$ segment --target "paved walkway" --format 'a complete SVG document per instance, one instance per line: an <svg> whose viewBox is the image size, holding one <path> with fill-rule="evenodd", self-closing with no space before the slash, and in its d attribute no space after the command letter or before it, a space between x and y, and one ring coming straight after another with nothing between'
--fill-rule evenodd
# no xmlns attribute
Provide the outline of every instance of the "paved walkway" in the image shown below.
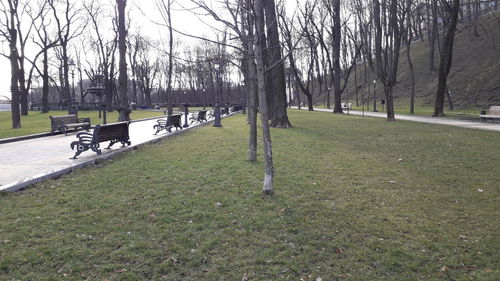
<svg viewBox="0 0 500 281"><path fill-rule="evenodd" d="M90 150L82 153L77 159L70 159L74 154L70 147L70 143L76 140L75 133L68 133L69 136L59 135L9 143L4 144L0 144L0 191L15 191L42 180L55 177L69 172L75 169L94 163L96 159L103 159L108 158L115 154L130 150L137 146L156 141L169 135L176 134L186 130L173 131L173 133L168 133L163 131L154 136L153 124L156 124L156 119L131 123L129 128L130 138L132 145L128 147L123 147L118 143L108 150L102 149L102 153L100 156ZM190 128L198 127L203 124L194 124ZM101 145L101 148L107 147L107 145ZM184 118L182 120L184 124Z"/></svg>
<svg viewBox="0 0 500 281"><path fill-rule="evenodd" d="M395 116L396 120L401 120L433 124L453 126L474 129L476 129L500 132L500 123L485 122L475 121L458 120L450 118L442 117L431 117L411 115L406 115L396 114ZM369 112L365 111L364 115L368 117L386 118L387 117L385 112ZM350 110L349 114L362 116L363 112L360 111ZM326 109L314 108L315 111L326 112L333 112L333 109ZM343 112L347 114L346 110Z"/></svg>

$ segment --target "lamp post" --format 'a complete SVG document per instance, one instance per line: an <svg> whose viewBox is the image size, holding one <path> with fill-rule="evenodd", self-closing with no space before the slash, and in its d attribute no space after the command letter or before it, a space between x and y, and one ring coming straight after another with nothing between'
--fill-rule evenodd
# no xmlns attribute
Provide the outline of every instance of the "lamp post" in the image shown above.
<svg viewBox="0 0 500 281"><path fill-rule="evenodd" d="M183 104L184 108L184 112L185 122L183 126L185 128L189 127L188 121L188 117L189 111L188 109L189 105L187 102Z"/></svg>
<svg viewBox="0 0 500 281"><path fill-rule="evenodd" d="M375 80L373 80L373 112L378 112L377 107L377 100L376 89L376 85L377 81Z"/></svg>
<svg viewBox="0 0 500 281"><path fill-rule="evenodd" d="M222 80L220 76L221 76L221 68L222 66L220 61L216 60L214 63L214 65L216 69L217 89L215 93L214 117L215 119L213 127L222 127L221 120L221 114L219 100L219 95L221 90L222 92Z"/></svg>
<svg viewBox="0 0 500 281"><path fill-rule="evenodd" d="M206 92L205 88L202 89L203 97L203 110L206 110L206 95L205 97Z"/></svg>
<svg viewBox="0 0 500 281"><path fill-rule="evenodd" d="M329 110L331 107L331 100L330 102L331 97L330 90L331 92L331 87L328 87L327 98L327 102L326 106Z"/></svg>
<svg viewBox="0 0 500 281"><path fill-rule="evenodd" d="M214 126L215 127L222 127L221 120L221 114L219 102L219 98L217 95L215 99L214 114L215 119Z"/></svg>
<svg viewBox="0 0 500 281"><path fill-rule="evenodd" d="M72 71L71 70L72 75L73 85L72 93L70 92L69 91L69 85L66 85L68 90L69 98L69 99L67 102L68 110L68 114L75 114L75 110L73 107L73 100L75 96L74 83L74 68L75 64L72 59L69 59L68 63L68 67L71 67ZM77 115L77 112L76 113Z"/></svg>

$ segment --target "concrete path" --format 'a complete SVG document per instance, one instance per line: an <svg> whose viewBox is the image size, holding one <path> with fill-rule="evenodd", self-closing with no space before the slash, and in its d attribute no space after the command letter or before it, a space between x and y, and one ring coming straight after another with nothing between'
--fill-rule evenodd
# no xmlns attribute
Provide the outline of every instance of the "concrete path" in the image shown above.
<svg viewBox="0 0 500 281"><path fill-rule="evenodd" d="M500 123L484 122L480 122L480 119L476 122L472 121L458 120L450 118L442 117L430 117L422 116L406 115L396 114L395 116L396 120L401 120L433 124L461 127L465 128L485 130L492 131L500 132ZM365 111L364 115L368 117L386 118L386 112L369 112ZM360 111L350 110L349 114L362 116L363 112ZM333 109L326 109L314 108L315 111L326 112L333 112ZM343 113L347 114L346 109Z"/></svg>
<svg viewBox="0 0 500 281"><path fill-rule="evenodd" d="M129 128L130 138L132 145L128 147L122 147L119 143L114 145L110 150L102 149L108 146L105 142L101 146L103 153L99 156L91 150L84 152L76 159L70 159L74 154L70 147L70 143L76 140L76 133L68 133L68 136L60 135L39 138L3 144L0 144L0 191L16 191L43 180L56 177L62 174L70 172L75 169L95 163L96 159L105 159L110 157L115 154L130 150L137 146L157 141L168 136L187 131L185 129L169 133L163 131L154 136L153 124L156 124L156 119L131 123ZM188 128L197 127L204 124L194 124ZM184 118L182 120L184 124Z"/></svg>

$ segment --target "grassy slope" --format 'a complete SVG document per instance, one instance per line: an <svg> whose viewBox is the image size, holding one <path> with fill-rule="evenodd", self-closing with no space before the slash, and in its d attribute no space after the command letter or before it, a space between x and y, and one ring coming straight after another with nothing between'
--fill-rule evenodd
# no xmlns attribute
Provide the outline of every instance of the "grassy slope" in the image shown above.
<svg viewBox="0 0 500 281"><path fill-rule="evenodd" d="M467 28L463 25L459 25L455 40L453 64L448 82L449 87L452 92L455 106L460 109L475 109L475 113L492 105L500 105L500 11L494 15L488 15L481 19L481 25L485 28L480 28L481 37L474 37L471 28ZM428 52L427 41L417 41L412 44L412 60L415 67L417 106L433 107L437 81L437 73L430 73L428 69ZM402 50L398 72L398 83L395 88L395 102L397 107L404 108L403 112L409 112L410 80L410 73L406 57L406 47L402 45ZM354 72L350 79L349 93L351 102L354 97ZM364 67L358 67L358 84L364 84ZM368 73L367 78L370 94L373 89L372 79ZM377 91L380 97L384 96L382 85L378 82ZM359 93L368 95L368 90L365 86L360 88ZM439 54L436 49L436 70L439 66ZM317 104L323 104L323 97L316 97ZM448 106L447 99L445 105Z"/></svg>
<svg viewBox="0 0 500 281"><path fill-rule="evenodd" d="M50 113L32 112L27 116L22 116L21 122L22 128L18 129L12 129L11 112L0 112L0 138L7 138L39 133L46 132L50 132L50 121L49 116L63 115L67 114L67 111L50 111ZM78 113L80 117L91 117L91 125L101 124L103 120L98 118L98 111L82 111ZM130 114L132 119L138 119L162 115L164 115L158 112L138 111L134 111ZM115 111L107 114L107 118L108 122L115 122L118 118L118 113Z"/></svg>
<svg viewBox="0 0 500 281"><path fill-rule="evenodd" d="M290 116L296 128L272 131L276 170L275 197L261 198L263 163L245 163L247 135L244 116L224 120L224 128L204 127L156 145L151 145L56 180L47 181L21 193L0 195L0 280L20 279L27 280L240 280L245 272L254 280L310 280L320 276L325 280L495 280L500 276L498 226L499 139L497 133L404 122L387 122L381 119L367 119L316 112L292 111Z"/></svg>

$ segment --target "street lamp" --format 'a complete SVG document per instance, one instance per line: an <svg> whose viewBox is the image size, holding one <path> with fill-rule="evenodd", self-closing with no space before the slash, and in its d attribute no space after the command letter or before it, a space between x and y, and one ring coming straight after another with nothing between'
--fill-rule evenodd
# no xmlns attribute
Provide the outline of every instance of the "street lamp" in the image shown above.
<svg viewBox="0 0 500 281"><path fill-rule="evenodd" d="M377 100L376 89L376 85L377 81L375 80L373 80L373 112L378 112L377 107Z"/></svg>
<svg viewBox="0 0 500 281"><path fill-rule="evenodd" d="M216 127L222 127L221 120L221 114L219 102L219 93L222 89L222 80L220 76L221 76L221 66L222 68L221 62L216 60L215 62L214 60L214 65L216 68L216 75L218 87L217 87L215 99L214 112L215 121L213 126Z"/></svg>
<svg viewBox="0 0 500 281"><path fill-rule="evenodd" d="M202 89L203 95L203 110L206 110L206 95L205 97L206 92L205 88Z"/></svg>
<svg viewBox="0 0 500 281"><path fill-rule="evenodd" d="M72 93L70 92L69 85L66 85L66 86L68 90L69 97L68 104L68 114L75 114L75 110L78 110L72 107L74 107L75 90L74 85L74 68L76 65L72 59L69 59L68 62L68 67L71 67L72 81L73 86L72 87Z"/></svg>
<svg viewBox="0 0 500 281"><path fill-rule="evenodd" d="M328 87L327 97L326 102L326 106L329 110L331 107L331 97L330 90L331 92L331 87Z"/></svg>

